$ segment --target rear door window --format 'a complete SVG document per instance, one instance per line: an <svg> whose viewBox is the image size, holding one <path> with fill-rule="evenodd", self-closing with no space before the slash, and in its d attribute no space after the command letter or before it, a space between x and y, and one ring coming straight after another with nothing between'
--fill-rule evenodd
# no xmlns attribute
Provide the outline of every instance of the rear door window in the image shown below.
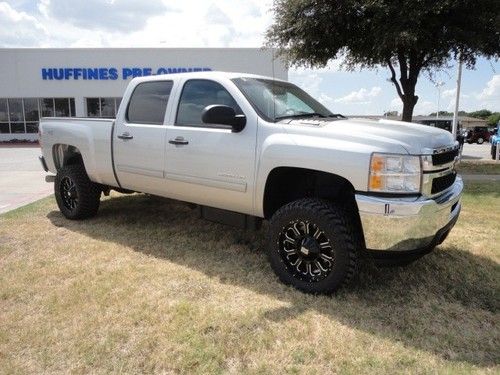
<svg viewBox="0 0 500 375"><path fill-rule="evenodd" d="M150 124L163 125L165 113L171 91L173 85L173 81L154 81L152 82L146 82L138 84L132 93L128 107L126 117L128 122L140 124Z"/></svg>

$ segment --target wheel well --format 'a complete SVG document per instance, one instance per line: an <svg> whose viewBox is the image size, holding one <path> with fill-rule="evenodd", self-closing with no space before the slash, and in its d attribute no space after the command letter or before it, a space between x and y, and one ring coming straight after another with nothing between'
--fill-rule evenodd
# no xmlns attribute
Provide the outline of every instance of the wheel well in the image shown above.
<svg viewBox="0 0 500 375"><path fill-rule="evenodd" d="M291 167L279 167L272 170L267 179L264 194L264 217L268 219L281 207L290 202L303 198L319 198L341 202L352 206L357 211L357 207L354 195L354 188L348 180L340 176L325 172L315 170Z"/></svg>
<svg viewBox="0 0 500 375"><path fill-rule="evenodd" d="M64 167L70 165L80 164L84 165L83 160L80 150L77 147L69 145L62 144L58 144L53 146L53 153L54 161L57 171Z"/></svg>

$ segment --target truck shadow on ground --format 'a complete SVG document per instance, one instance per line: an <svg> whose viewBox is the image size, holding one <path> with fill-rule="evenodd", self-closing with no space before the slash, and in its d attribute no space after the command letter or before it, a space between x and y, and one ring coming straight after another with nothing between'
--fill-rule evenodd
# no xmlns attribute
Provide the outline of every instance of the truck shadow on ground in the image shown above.
<svg viewBox="0 0 500 375"><path fill-rule="evenodd" d="M333 296L310 296L283 285L278 281L267 262L264 250L264 232L249 233L199 219L196 211L179 202L139 194L116 197L103 201L97 218L81 222L67 220L57 211L49 212L48 217L53 224L98 240L117 243L137 251L189 267L225 283L240 286L287 303L287 307L264 312L262 318L264 329L266 322L294 319L305 311L312 310L350 327L432 353L445 360L464 362L479 366L494 366L500 362L498 350L500 335L497 325L500 302L500 266L489 259L475 255L465 250L442 247L407 268L376 268L368 262L362 266L362 272L352 285Z"/></svg>

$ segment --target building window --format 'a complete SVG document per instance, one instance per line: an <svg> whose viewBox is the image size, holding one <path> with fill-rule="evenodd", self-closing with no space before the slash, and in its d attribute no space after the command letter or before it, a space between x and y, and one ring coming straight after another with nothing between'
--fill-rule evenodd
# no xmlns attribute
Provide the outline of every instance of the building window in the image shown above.
<svg viewBox="0 0 500 375"><path fill-rule="evenodd" d="M86 98L87 116L90 117L115 118L122 98L108 97L102 97L100 98Z"/></svg>
<svg viewBox="0 0 500 375"><path fill-rule="evenodd" d="M8 118L7 99L0 99L0 134L10 133L10 126L8 120Z"/></svg>
<svg viewBox="0 0 500 375"><path fill-rule="evenodd" d="M54 100L55 116L58 117L70 117L70 110L69 99L67 98L55 98Z"/></svg>
<svg viewBox="0 0 500 375"><path fill-rule="evenodd" d="M23 104L23 100L16 98L12 99L10 97L7 101L9 113L9 118L11 133L25 133L24 117Z"/></svg>
<svg viewBox="0 0 500 375"><path fill-rule="evenodd" d="M39 121L41 117L52 117L56 116L63 117L75 117L75 102L74 98L0 98L0 134L14 134L37 133Z"/></svg>
<svg viewBox="0 0 500 375"><path fill-rule="evenodd" d="M40 104L42 115L42 117L53 117L54 115L54 103L52 98L43 98L45 99L40 99Z"/></svg>

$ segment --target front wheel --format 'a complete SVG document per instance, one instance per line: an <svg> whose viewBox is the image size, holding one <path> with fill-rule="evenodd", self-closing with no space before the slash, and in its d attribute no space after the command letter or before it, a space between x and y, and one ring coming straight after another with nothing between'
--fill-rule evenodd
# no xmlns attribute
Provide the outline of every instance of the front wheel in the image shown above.
<svg viewBox="0 0 500 375"><path fill-rule="evenodd" d="M66 218L74 220L89 218L96 215L99 207L101 192L99 185L91 181L88 176L83 165L70 165L59 170L55 179L54 190L56 201L60 210Z"/></svg>
<svg viewBox="0 0 500 375"><path fill-rule="evenodd" d="M477 139L477 144L483 144L484 143L484 139L480 137L480 138Z"/></svg>
<svg viewBox="0 0 500 375"><path fill-rule="evenodd" d="M329 202L317 199L302 199L290 203L279 209L273 216L270 222L268 240L268 253L271 265L273 269L281 281L307 293L331 293L349 282L357 271L357 249L355 244L360 243L359 236L351 222L352 218L344 209Z"/></svg>

